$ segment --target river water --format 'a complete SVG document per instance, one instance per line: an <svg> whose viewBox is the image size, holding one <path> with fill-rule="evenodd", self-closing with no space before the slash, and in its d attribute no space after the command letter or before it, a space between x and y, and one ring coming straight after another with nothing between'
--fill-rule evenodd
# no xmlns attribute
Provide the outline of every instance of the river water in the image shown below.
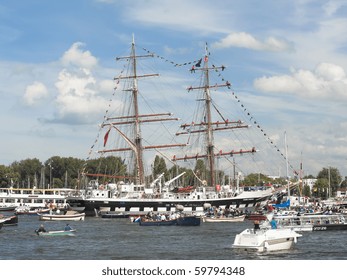
<svg viewBox="0 0 347 280"><path fill-rule="evenodd" d="M57 221L40 222L37 216L24 216L19 216L19 222L17 226L3 227L0 231L0 260L7 260L347 260L347 231L313 232L305 232L293 249L287 251L271 253L256 253L238 252L231 247L236 234L249 227L253 227L252 222L248 221L233 223L201 223L201 226L189 227L172 226L152 227L144 227L125 219L105 219L97 217L88 217L83 221L69 222L77 231L75 236L41 237L36 235L35 231L42 222L47 230L62 230L67 222Z"/></svg>

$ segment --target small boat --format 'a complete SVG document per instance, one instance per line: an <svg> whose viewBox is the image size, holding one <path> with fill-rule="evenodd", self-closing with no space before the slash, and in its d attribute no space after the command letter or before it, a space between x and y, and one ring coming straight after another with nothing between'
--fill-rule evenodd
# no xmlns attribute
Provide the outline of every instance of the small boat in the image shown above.
<svg viewBox="0 0 347 280"><path fill-rule="evenodd" d="M180 226L199 226L201 223L201 218L200 216L192 215L185 215L187 216L182 216L177 218L177 225Z"/></svg>
<svg viewBox="0 0 347 280"><path fill-rule="evenodd" d="M41 232L37 232L36 230L37 235L42 236L75 236L76 229L72 229L70 230L65 231L67 230L51 231Z"/></svg>
<svg viewBox="0 0 347 280"><path fill-rule="evenodd" d="M43 221L83 221L85 218L85 213L80 213L76 211L70 211L70 210L63 214L54 213L50 214L51 213L45 214L37 214L39 215L39 219Z"/></svg>
<svg viewBox="0 0 347 280"><path fill-rule="evenodd" d="M46 213L50 212L50 209L48 208L35 208L28 206L17 206L14 211L15 215L36 215L44 213Z"/></svg>
<svg viewBox="0 0 347 280"><path fill-rule="evenodd" d="M1 223L5 226L9 226L18 225L18 216L15 215L9 216L0 215L0 223Z"/></svg>
<svg viewBox="0 0 347 280"><path fill-rule="evenodd" d="M278 228L278 229L265 229L253 230L255 229L246 229L240 233L236 235L232 247L236 249L240 249L244 251L267 252L284 250L288 250L292 248L297 241L298 237L303 236L291 229Z"/></svg>
<svg viewBox="0 0 347 280"><path fill-rule="evenodd" d="M130 213L125 213L121 211L99 211L95 209L96 216L103 218L129 218L131 217Z"/></svg>
<svg viewBox="0 0 347 280"><path fill-rule="evenodd" d="M165 220L154 220L140 219L139 221L139 225L142 226L168 226L177 225L177 219Z"/></svg>
<svg viewBox="0 0 347 280"><path fill-rule="evenodd" d="M178 193L188 193L192 192L195 188L192 186L188 186L186 187L177 187L172 190L173 192Z"/></svg>
<svg viewBox="0 0 347 280"><path fill-rule="evenodd" d="M1 204L0 207L0 212L14 211L15 210L17 206L12 204L11 205L5 204Z"/></svg>
<svg viewBox="0 0 347 280"><path fill-rule="evenodd" d="M246 215L238 215L236 216L203 216L202 218L203 222L243 222L245 219Z"/></svg>
<svg viewBox="0 0 347 280"><path fill-rule="evenodd" d="M140 219L138 223L139 223L140 226L173 226L171 225L178 226L199 226L201 222L201 218L197 216L193 215L189 215L185 216L181 216L174 219L162 220L151 220L144 218Z"/></svg>

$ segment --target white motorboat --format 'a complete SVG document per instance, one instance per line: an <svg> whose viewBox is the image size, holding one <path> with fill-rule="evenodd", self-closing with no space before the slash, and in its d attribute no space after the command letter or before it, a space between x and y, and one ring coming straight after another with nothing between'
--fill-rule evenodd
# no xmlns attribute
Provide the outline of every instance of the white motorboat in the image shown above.
<svg viewBox="0 0 347 280"><path fill-rule="evenodd" d="M64 214L51 213L45 214L37 214L39 215L39 219L43 221L83 221L85 218L85 213L80 213L76 211L68 211Z"/></svg>
<svg viewBox="0 0 347 280"><path fill-rule="evenodd" d="M236 235L232 247L236 249L241 249L245 251L267 252L284 250L288 250L292 248L297 241L298 237L301 237L302 235L290 229L278 228L280 229L261 229L257 230L251 229L246 229L239 234Z"/></svg>

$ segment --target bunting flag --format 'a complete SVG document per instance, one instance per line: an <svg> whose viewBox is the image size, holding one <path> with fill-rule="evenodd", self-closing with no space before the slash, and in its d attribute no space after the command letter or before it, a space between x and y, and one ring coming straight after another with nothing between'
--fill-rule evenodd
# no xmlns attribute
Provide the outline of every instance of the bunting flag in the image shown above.
<svg viewBox="0 0 347 280"><path fill-rule="evenodd" d="M200 60L194 65L197 67L201 67L202 58L200 58Z"/></svg>
<svg viewBox="0 0 347 280"><path fill-rule="evenodd" d="M274 143L270 138L263 128L259 125L255 119L248 111L246 107L242 104L240 99L238 97L234 92L235 91L231 91L232 96L233 96L244 110L245 114L246 112L248 117L249 115L249 120L253 122L256 126L262 133L263 135L282 157L286 160L287 160L285 156L280 150ZM225 81L224 77L223 77L218 69L218 68L213 65L212 65L215 71L217 72L218 76L219 77L220 77L222 81ZM289 163L289 167L293 170L294 170L294 168L291 163ZM229 87L228 85L228 89L231 89L231 83ZM208 58L206 55L205 58L209 59ZM223 67L222 70L223 71L225 67Z"/></svg>
<svg viewBox="0 0 347 280"><path fill-rule="evenodd" d="M167 59L162 56L157 55L155 52L152 52L145 48L142 48L143 50L149 54L150 54L173 65L175 66L173 67L179 67L192 64L195 64L195 66L197 67L201 67L197 65L196 64L199 64L199 62L200 61L201 64L202 58L198 61L194 60L196 61L181 63L177 63L173 61L171 61Z"/></svg>
<svg viewBox="0 0 347 280"><path fill-rule="evenodd" d="M111 128L111 125L110 127L104 136L104 146L105 148L108 139Z"/></svg>

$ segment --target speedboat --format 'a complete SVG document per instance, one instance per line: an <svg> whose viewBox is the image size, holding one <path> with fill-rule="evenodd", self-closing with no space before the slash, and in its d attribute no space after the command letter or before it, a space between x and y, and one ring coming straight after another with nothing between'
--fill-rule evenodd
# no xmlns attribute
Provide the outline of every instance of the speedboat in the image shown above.
<svg viewBox="0 0 347 280"><path fill-rule="evenodd" d="M256 230L252 229L246 229L240 233L236 235L232 247L236 249L241 249L245 251L267 252L284 250L288 250L292 248L297 241L298 237L303 236L291 229L279 228L276 229L264 228Z"/></svg>

